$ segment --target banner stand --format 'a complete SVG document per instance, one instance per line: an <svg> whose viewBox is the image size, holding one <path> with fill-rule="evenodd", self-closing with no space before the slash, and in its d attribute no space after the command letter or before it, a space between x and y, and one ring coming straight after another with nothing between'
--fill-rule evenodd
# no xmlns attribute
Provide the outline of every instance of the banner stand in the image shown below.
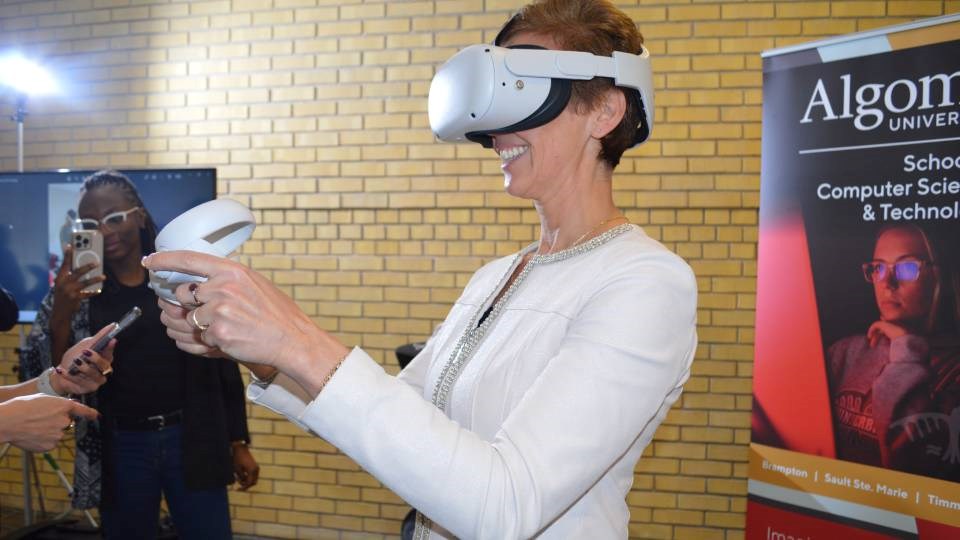
<svg viewBox="0 0 960 540"><path fill-rule="evenodd" d="M960 16L956 14L763 52L763 117L754 386L746 535L747 539L799 539L960 538Z"/></svg>

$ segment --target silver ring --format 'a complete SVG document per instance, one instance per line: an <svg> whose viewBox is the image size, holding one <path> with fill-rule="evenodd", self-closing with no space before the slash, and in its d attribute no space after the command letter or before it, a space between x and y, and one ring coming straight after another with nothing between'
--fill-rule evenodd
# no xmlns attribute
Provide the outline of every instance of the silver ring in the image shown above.
<svg viewBox="0 0 960 540"><path fill-rule="evenodd" d="M197 291L200 287L198 286L191 288L191 293L194 300L194 304L200 306L198 305L202 305L202 302L198 299L197 295Z"/></svg>
<svg viewBox="0 0 960 540"><path fill-rule="evenodd" d="M63 428L63 432L67 433L72 432L75 428L76 424L75 420L71 419L71 421L67 426Z"/></svg>
<svg viewBox="0 0 960 540"><path fill-rule="evenodd" d="M190 311L190 317L192 322L199 331L203 332L209 328L209 324L205 325L199 323L196 315L197 309Z"/></svg>

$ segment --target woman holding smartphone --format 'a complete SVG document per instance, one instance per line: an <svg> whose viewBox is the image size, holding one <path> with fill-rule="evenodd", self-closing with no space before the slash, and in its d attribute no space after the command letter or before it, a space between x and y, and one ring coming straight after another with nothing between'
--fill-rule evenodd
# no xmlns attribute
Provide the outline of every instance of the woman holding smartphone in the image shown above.
<svg viewBox="0 0 960 540"><path fill-rule="evenodd" d="M156 538L161 495L165 498L180 538L228 539L231 532L226 486L236 479L243 491L256 483L259 469L247 447L249 441L242 382L236 365L225 360L194 362L168 338L140 259L153 251L157 228L131 180L117 171L100 171L85 179L78 211L77 230L97 230L103 235L103 276L83 278L94 266L87 264L73 269L74 248L67 245L54 287L44 300L24 352L28 375L35 375L50 365L50 358L59 358L70 344L90 335L90 328L98 328L123 316L132 306L139 306L144 314L119 337L114 353L113 375L87 402L102 413L100 422L78 422L74 508L100 507L105 539Z"/></svg>

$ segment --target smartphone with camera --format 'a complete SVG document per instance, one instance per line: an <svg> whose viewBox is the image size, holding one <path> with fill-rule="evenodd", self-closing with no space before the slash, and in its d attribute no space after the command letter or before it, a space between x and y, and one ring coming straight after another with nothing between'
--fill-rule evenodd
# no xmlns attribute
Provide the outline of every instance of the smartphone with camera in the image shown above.
<svg viewBox="0 0 960 540"><path fill-rule="evenodd" d="M73 256L72 271L91 263L98 265L83 275L80 279L89 279L103 274L103 238L99 231L93 230L83 230L71 232L71 242L73 249ZM84 288L83 291L98 294L102 291L102 282L97 282Z"/></svg>

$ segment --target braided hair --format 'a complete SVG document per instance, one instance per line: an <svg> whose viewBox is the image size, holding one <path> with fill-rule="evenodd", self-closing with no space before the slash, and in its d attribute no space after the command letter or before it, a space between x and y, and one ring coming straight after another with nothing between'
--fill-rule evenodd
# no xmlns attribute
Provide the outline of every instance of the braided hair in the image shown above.
<svg viewBox="0 0 960 540"><path fill-rule="evenodd" d="M156 251L155 244L155 239L158 233L157 227L152 217L143 202L136 187L126 175L116 170L100 170L85 178L81 193L84 194L103 187L113 186L120 190L124 197L132 204L141 208L145 217L145 227L140 230L141 249L144 256Z"/></svg>

